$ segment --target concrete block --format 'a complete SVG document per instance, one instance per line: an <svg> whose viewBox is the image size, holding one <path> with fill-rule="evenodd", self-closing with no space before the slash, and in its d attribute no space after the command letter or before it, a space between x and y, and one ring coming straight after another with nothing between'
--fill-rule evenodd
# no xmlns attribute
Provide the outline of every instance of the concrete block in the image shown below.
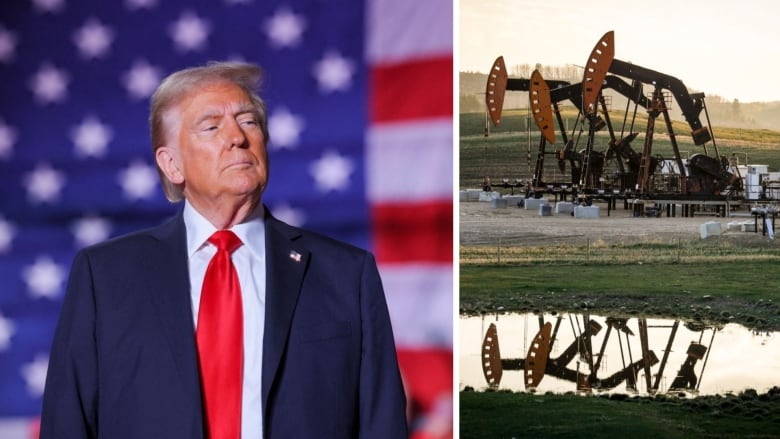
<svg viewBox="0 0 780 439"><path fill-rule="evenodd" d="M721 235L721 226L719 222L715 221L709 221L700 225L700 236L702 240L710 236L717 236Z"/></svg>
<svg viewBox="0 0 780 439"><path fill-rule="evenodd" d="M483 191L480 189L466 189L466 193L467 201L475 202L480 200L479 199L480 195Z"/></svg>
<svg viewBox="0 0 780 439"><path fill-rule="evenodd" d="M574 217L577 218L595 219L599 218L599 206L575 206L574 209Z"/></svg>
<svg viewBox="0 0 780 439"><path fill-rule="evenodd" d="M499 193L494 191L492 192L484 192L484 191L479 194L479 201L482 202L491 202L493 199L500 198L500 194Z"/></svg>
<svg viewBox="0 0 780 439"><path fill-rule="evenodd" d="M459 193L459 202L467 202L468 200L467 191L464 190L460 190Z"/></svg>
<svg viewBox="0 0 780 439"><path fill-rule="evenodd" d="M748 232L755 233L756 231L756 226L755 222L751 221L747 221L740 224L740 231L744 232Z"/></svg>
<svg viewBox="0 0 780 439"><path fill-rule="evenodd" d="M552 206L548 204L543 204L539 206L539 216L551 216L552 212Z"/></svg>
<svg viewBox="0 0 780 439"><path fill-rule="evenodd" d="M506 200L509 207L518 207L520 202L526 198L522 195L504 195L502 198Z"/></svg>
<svg viewBox="0 0 780 439"><path fill-rule="evenodd" d="M493 208L507 208L508 204L507 200L502 198L495 198L490 201L492 209Z"/></svg>
<svg viewBox="0 0 780 439"><path fill-rule="evenodd" d="M548 205L549 203L547 199L545 198L538 198L540 199L532 198L527 198L529 199L525 199L525 206L524 206L526 210L538 210L540 205Z"/></svg>
<svg viewBox="0 0 780 439"><path fill-rule="evenodd" d="M740 231L742 226L743 222L736 221L732 221L727 223L727 231Z"/></svg>
<svg viewBox="0 0 780 439"><path fill-rule="evenodd" d="M571 202L567 202L561 201L556 203L555 208L555 213L558 214L570 214L575 211L574 210L575 205Z"/></svg>

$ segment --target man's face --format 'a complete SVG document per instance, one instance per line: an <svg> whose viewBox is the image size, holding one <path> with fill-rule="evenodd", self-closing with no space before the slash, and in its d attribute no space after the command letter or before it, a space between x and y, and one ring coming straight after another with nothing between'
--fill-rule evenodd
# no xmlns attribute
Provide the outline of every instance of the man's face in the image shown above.
<svg viewBox="0 0 780 439"><path fill-rule="evenodd" d="M218 83L204 87L185 99L180 105L178 139L171 143L178 143L178 160L183 180L183 191L186 198L194 203L212 203L226 197L251 195L259 197L265 188L268 177L268 162L265 141L255 108L250 98L239 86L229 83Z"/></svg>

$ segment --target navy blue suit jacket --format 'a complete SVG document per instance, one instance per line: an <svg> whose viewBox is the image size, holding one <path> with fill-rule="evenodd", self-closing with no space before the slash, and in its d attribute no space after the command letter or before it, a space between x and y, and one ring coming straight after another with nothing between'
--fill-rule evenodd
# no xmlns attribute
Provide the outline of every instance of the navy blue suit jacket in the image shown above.
<svg viewBox="0 0 780 439"><path fill-rule="evenodd" d="M51 353L41 418L41 438L203 438L204 426L188 272L185 228L181 214L165 224L81 250L75 257ZM363 250L293 227L266 215L267 283L262 375L264 434L266 438L406 438L405 402L387 309L380 280L373 257ZM290 257L292 251L301 255L300 262Z"/></svg>

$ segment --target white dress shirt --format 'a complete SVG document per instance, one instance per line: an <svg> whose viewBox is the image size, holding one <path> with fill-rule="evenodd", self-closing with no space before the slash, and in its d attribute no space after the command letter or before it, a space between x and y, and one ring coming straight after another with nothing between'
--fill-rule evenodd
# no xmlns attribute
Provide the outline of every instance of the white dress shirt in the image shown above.
<svg viewBox="0 0 780 439"><path fill-rule="evenodd" d="M230 228L244 244L232 253L232 260L235 265L241 289L243 314L243 353L244 357L243 372L241 431L242 439L262 438L262 353L264 329L266 272L265 253L265 231L263 219L264 208L260 204L248 220ZM206 240L218 230L191 205L186 200L183 214L187 235L187 244L194 328L197 327L198 316L201 292L207 266L216 252L216 247Z"/></svg>

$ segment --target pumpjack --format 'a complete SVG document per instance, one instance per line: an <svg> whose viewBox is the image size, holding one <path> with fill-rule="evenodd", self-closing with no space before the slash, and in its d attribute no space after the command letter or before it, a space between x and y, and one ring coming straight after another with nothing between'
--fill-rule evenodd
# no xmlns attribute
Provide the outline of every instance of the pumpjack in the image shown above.
<svg viewBox="0 0 780 439"><path fill-rule="evenodd" d="M614 31L606 32L593 49L584 69L582 106L586 118L593 119L597 116L597 103L602 95L602 85L607 73L616 74L652 88L650 103L646 106L648 119L636 188L639 197L652 198L659 190L652 184L653 176L651 159L655 122L659 115L663 115L673 151L679 177L677 184L672 187L674 194L686 197L705 198L717 198L735 189L741 189L741 179L729 171L727 160L719 154L712 132L700 121L700 115L703 110L709 122L704 93L689 93L687 87L678 78L614 58ZM695 145L703 147L703 152L692 155L686 164L679 149L669 113L667 92L674 98L691 130L691 136ZM588 138L588 152L593 148L593 123ZM590 172L586 162L581 183L586 183ZM708 154L707 144L712 141L714 154ZM673 195L666 192L663 196Z"/></svg>
<svg viewBox="0 0 780 439"><path fill-rule="evenodd" d="M730 172L728 160L720 157L711 130L701 122L700 116L703 110L709 120L703 93L689 93L682 81L672 76L619 60L614 58L614 34L611 30L601 38L592 51L585 68L582 82L573 84L566 81L544 80L538 71L534 71L530 79L508 78L503 56L496 60L488 77L486 92L486 102L489 116L494 125L500 124L504 93L508 90L527 91L535 124L541 133L537 157L531 186L536 190L552 187L571 186L586 194L609 189L622 195L648 199L656 197L669 198L717 199L728 195L733 197L741 188L741 179ZM655 177L661 163L670 161L653 154L652 145L656 119L663 114L673 151L674 172L665 179L665 185L655 184ZM694 144L703 147L703 153L697 153L686 159L681 155L669 112L672 96L676 101L690 128ZM579 111L579 119L588 123L587 145L578 151L572 138L568 136L564 127L559 104L568 99ZM621 134L616 136L603 93L603 89L611 89L628 99ZM632 130L638 107L644 108L649 115L641 154L631 147L631 142L641 134ZM546 181L544 174L545 156L554 155L561 173L569 163L570 177L569 181ZM609 134L609 142L605 150L595 149L596 133L606 127ZM553 152L548 152L545 145L556 143L555 127L556 121L565 147ZM604 183L605 165L613 162L616 166L613 182L608 186ZM629 103L634 103L634 116L627 135L625 131ZM708 154L707 142L712 142L714 155ZM646 86L653 89L649 97L644 94ZM621 78L630 79L630 84Z"/></svg>
<svg viewBox="0 0 780 439"><path fill-rule="evenodd" d="M575 151L575 141L565 131L559 103L568 100L582 113L582 83L571 84L565 81L544 80L538 70L534 71L530 79L507 78L503 57L498 57L494 63L487 86L488 110L492 122L496 126L500 124L503 95L508 90L529 92L530 104L535 123L541 134L531 187L535 192L542 191L549 186L556 187L579 186L585 150ZM588 162L591 166L591 174L597 181L603 171L603 164L616 158L621 187L633 187L641 161L641 156L631 148L631 142L639 133L630 133L626 136L616 137L609 115L605 109L603 118L599 115L590 121L596 131L607 126L610 136L609 146L606 153L592 150ZM629 84L616 75L607 75L604 80L604 87L614 90L645 109L649 102L642 92L638 83ZM544 175L545 157L551 155L557 159L559 171L565 173L567 162L570 169L570 179L565 181L548 181ZM547 144L554 144L556 140L554 114L564 145L563 149L552 151L546 149ZM654 169L659 162L654 156L651 160Z"/></svg>

